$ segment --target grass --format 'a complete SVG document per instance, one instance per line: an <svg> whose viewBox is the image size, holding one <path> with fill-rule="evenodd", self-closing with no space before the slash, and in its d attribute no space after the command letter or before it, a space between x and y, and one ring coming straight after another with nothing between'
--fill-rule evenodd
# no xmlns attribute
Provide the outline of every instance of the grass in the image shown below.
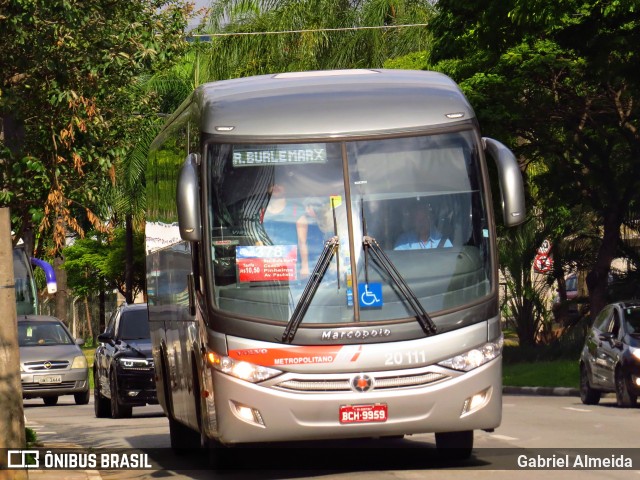
<svg viewBox="0 0 640 480"><path fill-rule="evenodd" d="M508 386L556 387L564 387L579 388L579 368L577 360L573 360L559 359L561 360L530 362L507 364L503 364L503 385Z"/></svg>

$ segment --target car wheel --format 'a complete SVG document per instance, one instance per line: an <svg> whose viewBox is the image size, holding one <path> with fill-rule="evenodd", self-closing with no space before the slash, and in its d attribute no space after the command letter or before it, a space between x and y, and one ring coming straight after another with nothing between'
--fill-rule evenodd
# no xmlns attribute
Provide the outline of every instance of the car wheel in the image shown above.
<svg viewBox="0 0 640 480"><path fill-rule="evenodd" d="M47 397L44 397L43 400L45 405L48 406L55 406L58 402L58 396L51 396Z"/></svg>
<svg viewBox="0 0 640 480"><path fill-rule="evenodd" d="M630 393L627 382L627 378L619 367L616 371L615 376L616 398L618 406L624 408L635 407L637 400L637 396Z"/></svg>
<svg viewBox="0 0 640 480"><path fill-rule="evenodd" d="M115 373L112 371L110 378L111 402L111 417L115 419L118 418L128 418L132 416L132 407L124 405L119 401L119 397L117 383Z"/></svg>
<svg viewBox="0 0 640 480"><path fill-rule="evenodd" d="M85 405L89 403L90 397L90 393L88 389L85 392L75 393L74 396L75 403L78 405Z"/></svg>
<svg viewBox="0 0 640 480"><path fill-rule="evenodd" d="M591 388L587 369L583 363L580 368L580 397L583 404L590 405L595 405L599 403L601 396L601 392L592 388Z"/></svg>
<svg viewBox="0 0 640 480"><path fill-rule="evenodd" d="M94 411L96 418L106 418L110 416L111 410L110 400L106 398L102 395L99 383L97 372L94 372Z"/></svg>
<svg viewBox="0 0 640 480"><path fill-rule="evenodd" d="M470 457L473 449L474 435L473 430L467 430L469 431L449 432L441 432L435 434L436 446L442 457L448 460L464 460Z"/></svg>

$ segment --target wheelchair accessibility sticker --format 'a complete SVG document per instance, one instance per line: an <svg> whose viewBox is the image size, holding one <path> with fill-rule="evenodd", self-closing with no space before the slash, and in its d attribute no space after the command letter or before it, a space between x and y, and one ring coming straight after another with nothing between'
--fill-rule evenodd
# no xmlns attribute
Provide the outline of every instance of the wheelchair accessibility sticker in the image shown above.
<svg viewBox="0 0 640 480"><path fill-rule="evenodd" d="M383 306L382 285L381 283L362 283L358 285L359 289L359 304L361 308L377 308Z"/></svg>

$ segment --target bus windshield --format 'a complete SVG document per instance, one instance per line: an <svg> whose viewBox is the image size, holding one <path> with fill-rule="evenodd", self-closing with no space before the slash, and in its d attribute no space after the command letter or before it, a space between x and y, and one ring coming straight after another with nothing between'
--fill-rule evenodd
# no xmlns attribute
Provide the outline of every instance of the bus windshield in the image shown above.
<svg viewBox="0 0 640 480"><path fill-rule="evenodd" d="M209 144L205 166L209 236L216 307L233 314L287 323L310 284L317 280L301 323L342 324L356 322L388 322L417 316L408 297L412 295L429 314L459 308L489 295L492 289L488 219L476 138L472 131L368 140L286 144ZM317 263L328 242L332 242L323 269ZM399 286L404 282L409 294Z"/></svg>

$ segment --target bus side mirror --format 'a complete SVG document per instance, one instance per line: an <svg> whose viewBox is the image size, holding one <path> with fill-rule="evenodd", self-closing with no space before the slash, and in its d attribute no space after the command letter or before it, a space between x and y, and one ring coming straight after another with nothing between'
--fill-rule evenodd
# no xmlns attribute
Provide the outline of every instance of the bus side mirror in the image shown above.
<svg viewBox="0 0 640 480"><path fill-rule="evenodd" d="M522 175L519 167L514 155L505 145L491 138L483 137L485 149L497 164L503 212L504 222L507 227L515 226L524 222L526 215Z"/></svg>
<svg viewBox="0 0 640 480"><path fill-rule="evenodd" d="M191 242L199 242L201 239L201 220L199 200L199 189L198 174L199 154L189 154L185 160L180 170L178 179L176 200L177 204L178 220L180 235L183 240Z"/></svg>

